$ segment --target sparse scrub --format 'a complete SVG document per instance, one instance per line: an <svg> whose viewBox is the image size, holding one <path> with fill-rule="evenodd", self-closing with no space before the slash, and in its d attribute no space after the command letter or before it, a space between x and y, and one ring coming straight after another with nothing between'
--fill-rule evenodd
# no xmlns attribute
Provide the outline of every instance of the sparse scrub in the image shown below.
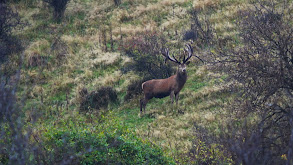
<svg viewBox="0 0 293 165"><path fill-rule="evenodd" d="M191 158L191 164L199 165L204 164L214 165L223 164L231 164L232 160L228 154L226 150L225 152L224 146L223 146L218 143L220 143L218 139L216 139L216 136L210 135L209 134L207 130L195 124L194 135L193 147L190 149L190 153L189 154Z"/></svg>
<svg viewBox="0 0 293 165"><path fill-rule="evenodd" d="M292 60L292 56L293 48L291 43L293 42L292 15L286 13L292 13L292 7L286 1L282 2L278 1L262 1L255 4L253 8L240 11L238 24L240 33L241 45L235 46L231 49L223 48L219 48L217 57L218 68L229 74L229 79L234 81L234 90L238 92L238 97L236 98L235 105L231 107L231 111L239 118L243 118L252 125L247 127L238 124L245 121L236 119L231 121L232 127L236 127L227 140L230 144L231 153L234 153L234 158L237 164L286 164L291 164L293 160L292 143L293 145L292 123L293 119L292 114L293 91L292 84L292 72L293 67ZM244 129L238 134L239 129ZM286 159L281 158L285 155Z"/></svg>
<svg viewBox="0 0 293 165"><path fill-rule="evenodd" d="M195 9L191 9L189 12L189 13L191 17L191 27L183 36L183 40L192 40L196 42L199 47L203 48L212 46L214 43L214 31L212 26L206 13L204 13L204 18L200 19L199 15L200 11L200 10Z"/></svg>

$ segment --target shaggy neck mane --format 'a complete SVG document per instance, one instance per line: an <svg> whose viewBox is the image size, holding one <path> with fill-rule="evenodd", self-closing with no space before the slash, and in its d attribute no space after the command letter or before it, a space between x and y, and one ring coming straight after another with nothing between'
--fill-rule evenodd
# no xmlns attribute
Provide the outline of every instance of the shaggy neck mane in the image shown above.
<svg viewBox="0 0 293 165"><path fill-rule="evenodd" d="M187 73L186 72L184 73L180 73L178 70L176 74L176 79L180 84L183 83L184 84L187 78Z"/></svg>

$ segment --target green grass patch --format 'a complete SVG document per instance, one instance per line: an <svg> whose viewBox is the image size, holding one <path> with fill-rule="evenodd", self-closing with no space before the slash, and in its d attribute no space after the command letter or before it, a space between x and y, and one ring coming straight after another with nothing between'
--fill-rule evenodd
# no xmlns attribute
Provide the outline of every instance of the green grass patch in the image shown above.
<svg viewBox="0 0 293 165"><path fill-rule="evenodd" d="M124 124L128 126L129 128L134 129L142 126L148 124L146 123L150 123L155 119L150 117L146 115L141 117L139 116L140 110L138 106L138 108L127 109L119 110L121 111L117 112L117 116L121 117Z"/></svg>

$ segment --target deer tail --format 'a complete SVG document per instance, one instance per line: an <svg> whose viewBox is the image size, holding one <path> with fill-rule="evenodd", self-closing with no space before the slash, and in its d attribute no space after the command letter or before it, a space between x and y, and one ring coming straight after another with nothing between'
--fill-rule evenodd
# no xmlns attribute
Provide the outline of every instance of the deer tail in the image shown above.
<svg viewBox="0 0 293 165"><path fill-rule="evenodd" d="M144 87L145 83L146 82L142 83L142 90L144 90Z"/></svg>

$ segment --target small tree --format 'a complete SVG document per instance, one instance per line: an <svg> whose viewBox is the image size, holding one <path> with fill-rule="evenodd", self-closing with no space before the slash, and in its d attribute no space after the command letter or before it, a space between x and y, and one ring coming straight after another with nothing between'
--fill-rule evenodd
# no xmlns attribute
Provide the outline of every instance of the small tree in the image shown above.
<svg viewBox="0 0 293 165"><path fill-rule="evenodd" d="M121 0L114 0L114 2L115 6L119 6L121 4Z"/></svg>
<svg viewBox="0 0 293 165"><path fill-rule="evenodd" d="M57 21L61 21L62 17L63 18L65 10L66 10L66 7L68 3L71 0L44 0L44 2L48 3L53 9L54 10L53 15L54 19Z"/></svg>

